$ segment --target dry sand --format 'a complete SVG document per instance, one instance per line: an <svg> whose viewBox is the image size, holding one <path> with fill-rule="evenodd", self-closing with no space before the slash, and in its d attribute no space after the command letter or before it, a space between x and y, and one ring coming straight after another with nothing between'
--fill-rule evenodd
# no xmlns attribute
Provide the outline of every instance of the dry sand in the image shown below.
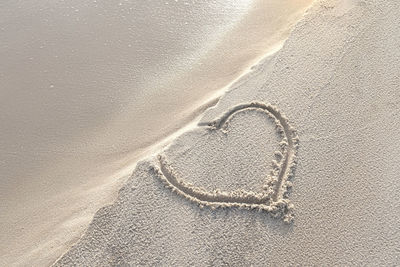
<svg viewBox="0 0 400 267"><path fill-rule="evenodd" d="M400 3L396 1L327 0L316 2L292 33L281 50L254 67L253 71L235 83L213 108L207 110L197 127L185 132L160 153L138 163L134 173L120 191L116 202L99 210L84 236L54 266L113 266L134 265L193 266L222 265L247 266L327 265L392 266L400 265L400 187L398 171L400 150L398 125L400 125ZM289 224L280 219L289 211L284 209L277 213L246 205L246 192L254 202L259 200L257 193L263 194L262 186L271 169L288 170L284 163L292 147L277 123L286 121L296 128L300 143L297 155L297 165L292 190L281 187L284 192L266 203L271 204L288 200L294 205L294 221ZM277 168L270 165L283 139L286 148L277 160ZM286 115L288 119L279 120L273 110ZM261 104L256 108L249 108L254 101ZM261 108L268 107L268 103L278 107L273 109ZM228 193L242 189L236 195Z"/></svg>
<svg viewBox="0 0 400 267"><path fill-rule="evenodd" d="M7 1L0 2L0 250L0 266L41 266L51 264L79 238L99 208L115 200L116 192L134 169L134 163L168 135L175 133L215 101L215 95L221 95L222 89L237 78L266 53L277 49L287 37L291 28L301 17L312 0L236 1L149 1L127 1L115 2L73 0L69 1L35 1L31 2Z"/></svg>

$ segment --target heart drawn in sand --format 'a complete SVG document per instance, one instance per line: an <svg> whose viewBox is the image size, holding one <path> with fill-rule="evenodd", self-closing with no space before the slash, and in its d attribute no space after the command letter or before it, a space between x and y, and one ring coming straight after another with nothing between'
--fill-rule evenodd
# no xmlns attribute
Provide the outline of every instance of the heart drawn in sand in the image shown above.
<svg viewBox="0 0 400 267"><path fill-rule="evenodd" d="M274 158L272 161L272 170L267 176L264 183L260 185L262 192L253 192L240 189L228 192L217 189L211 192L201 187L197 187L190 184L178 177L168 162L165 156L161 155L158 156L159 166L154 166L152 169L156 175L166 186L179 195L197 204L201 207L207 206L214 209L220 207L234 207L250 209L256 209L260 211L267 211L274 217L282 217L286 223L293 221L293 206L287 197L288 190L292 185L290 181L296 164L296 154L298 146L298 137L296 131L289 124L288 120L275 106L258 102L252 102L245 104L240 104L230 109L224 114L210 123L203 125L200 124L199 127L207 127L211 131L222 131L227 132L227 127L231 118L240 112L247 110L260 110L273 119L276 125L276 129L281 138L280 146L279 150L274 153Z"/></svg>

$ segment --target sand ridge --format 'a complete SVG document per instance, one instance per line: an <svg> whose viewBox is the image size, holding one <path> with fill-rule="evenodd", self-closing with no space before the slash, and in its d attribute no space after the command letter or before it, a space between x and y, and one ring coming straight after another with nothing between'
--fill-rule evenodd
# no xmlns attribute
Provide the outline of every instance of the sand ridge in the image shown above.
<svg viewBox="0 0 400 267"><path fill-rule="evenodd" d="M275 122L276 129L282 139L279 145L280 149L274 153L275 158L272 161L272 169L262 185L263 192L250 192L243 189L236 189L229 192L216 189L211 193L203 187L198 187L186 182L177 175L163 154L158 155L159 166L153 166L152 171L165 185L165 187L197 204L202 208L207 205L213 209L217 208L232 207L251 209L256 209L260 211L266 211L274 217L280 217L286 222L292 222L294 217L293 212L293 205L288 198L288 189L293 185L290 181L296 165L296 154L299 142L298 136L294 128L290 125L288 120L285 115L280 112L278 108L272 105L259 102L251 102L234 106L218 118L213 121L206 123L199 123L199 127L207 127L209 131L221 131L227 135L230 120L238 113L248 110L260 110Z"/></svg>

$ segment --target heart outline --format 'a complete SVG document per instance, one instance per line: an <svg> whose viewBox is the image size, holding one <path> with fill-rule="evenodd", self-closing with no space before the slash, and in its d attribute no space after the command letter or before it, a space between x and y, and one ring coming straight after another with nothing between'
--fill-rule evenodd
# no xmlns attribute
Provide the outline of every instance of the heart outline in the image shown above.
<svg viewBox="0 0 400 267"><path fill-rule="evenodd" d="M160 154L157 156L158 160L158 166L152 166L153 172L163 183L168 188L179 195L197 204L202 208L207 205L213 209L220 207L234 207L250 209L257 209L260 211L266 211L274 217L281 217L284 221L289 223L293 221L293 205L287 197L288 189L293 185L290 181L294 174L294 170L297 162L297 152L299 140L296 130L290 126L288 119L280 112L278 108L270 104L266 104L259 102L249 102L251 103L240 104L233 107L216 119L208 123L201 123L197 125L200 127L206 127L211 131L221 131L227 134L227 128L231 119L237 113L247 110L261 110L274 120L277 131L282 138L280 145L280 150L274 153L275 159L271 161L273 169L267 177L262 187L265 192L258 193L241 189L228 192L217 189L211 192L201 187L197 187L184 181L178 177L164 155Z"/></svg>

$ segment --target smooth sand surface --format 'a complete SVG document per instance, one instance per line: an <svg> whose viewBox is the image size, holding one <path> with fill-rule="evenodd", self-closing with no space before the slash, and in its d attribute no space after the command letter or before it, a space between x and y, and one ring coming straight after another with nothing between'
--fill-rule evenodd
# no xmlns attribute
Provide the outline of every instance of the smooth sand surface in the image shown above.
<svg viewBox="0 0 400 267"><path fill-rule="evenodd" d="M206 111L198 126L184 133L160 153L162 161L156 156L141 161L130 178L120 191L116 202L99 210L82 239L58 261L54 266L123 266L127 265L170 266L269 266L303 265L308 266L366 266L396 266L400 264L399 242L400 238L400 187L398 169L400 162L400 136L398 128L400 124L400 3L396 1L327 0L316 2L292 33L281 50L254 67L253 71L235 83L213 108ZM211 196L240 189L254 193L262 191L261 185L272 168L271 161L279 147L280 134L276 132L276 122L260 110L243 109L233 115L224 131L219 130L218 118L223 118L228 110L253 101L275 105L297 131L300 142L297 155L297 164L291 192L282 198L289 199L294 206L294 223L288 224L272 213L249 208L242 209L228 205L223 208L211 205ZM198 202L204 195L209 197L202 203ZM237 197L237 202L245 202Z"/></svg>
<svg viewBox="0 0 400 267"><path fill-rule="evenodd" d="M152 146L177 130L201 113L225 87L237 78L264 55L280 46L292 27L301 17L312 0L236 1L133 1L107 2L91 1L36 1L32 2L4 1L0 4L0 247L0 265L41 266L51 264L79 238L97 210L115 199L117 191L133 171L135 161L152 151Z"/></svg>

